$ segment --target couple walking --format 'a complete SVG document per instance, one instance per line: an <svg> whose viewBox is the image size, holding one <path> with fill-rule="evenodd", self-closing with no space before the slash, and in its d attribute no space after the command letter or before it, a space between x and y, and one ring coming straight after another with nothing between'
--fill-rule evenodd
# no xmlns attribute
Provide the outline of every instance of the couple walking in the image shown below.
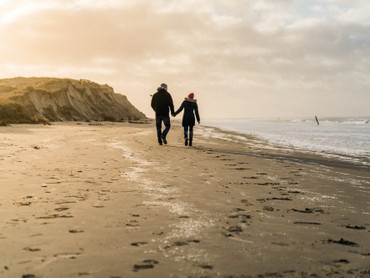
<svg viewBox="0 0 370 278"><path fill-rule="evenodd" d="M171 127L169 113L171 110L171 114L174 118L178 114L184 109L184 112L182 121L182 125L184 128L184 134L185 146L192 146L193 136L193 128L195 124L195 120L194 113L196 117L199 124L200 123L200 119L198 111L198 107L196 101L194 98L194 93L190 93L187 98L186 97L179 109L175 113L172 98L167 89L168 89L166 84L162 83L155 93L152 98L151 105L156 114L156 124L158 143L162 146L162 142L167 145L166 137ZM164 124L165 128L162 133L162 121Z"/></svg>

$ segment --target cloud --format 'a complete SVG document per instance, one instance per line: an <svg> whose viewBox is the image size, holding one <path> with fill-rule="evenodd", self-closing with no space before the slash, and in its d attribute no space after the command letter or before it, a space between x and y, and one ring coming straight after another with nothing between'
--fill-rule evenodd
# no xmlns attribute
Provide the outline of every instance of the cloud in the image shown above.
<svg viewBox="0 0 370 278"><path fill-rule="evenodd" d="M22 1L17 0L1 2L0 7L0 72L3 76L38 75L79 78L85 78L112 85L118 92L125 93L139 108L149 115L151 111L146 97L162 82L168 82L177 103L190 91L199 92L198 100L204 100L203 110L212 116L222 113L235 116L249 116L281 113L280 105L286 114L307 113L318 99L329 105L332 97L340 92L343 108L349 103L346 92L350 91L363 99L368 100L369 81L366 76L370 69L369 54L369 5L364 1L329 1L319 0L305 3L287 0L246 2L241 0L215 1L192 0L184 1L175 0L170 2L162 0L146 1L141 0L109 1L68 0L64 1ZM338 113L336 109L321 109L328 113ZM230 97L227 101L223 100L225 93Z"/></svg>

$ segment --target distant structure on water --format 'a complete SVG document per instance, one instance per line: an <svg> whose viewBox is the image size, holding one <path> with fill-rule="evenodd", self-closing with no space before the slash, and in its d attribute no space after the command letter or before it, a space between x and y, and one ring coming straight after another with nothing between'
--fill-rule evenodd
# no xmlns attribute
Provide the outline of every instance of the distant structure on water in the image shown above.
<svg viewBox="0 0 370 278"><path fill-rule="evenodd" d="M315 118L317 125L319 125L319 121L316 115Z"/></svg>

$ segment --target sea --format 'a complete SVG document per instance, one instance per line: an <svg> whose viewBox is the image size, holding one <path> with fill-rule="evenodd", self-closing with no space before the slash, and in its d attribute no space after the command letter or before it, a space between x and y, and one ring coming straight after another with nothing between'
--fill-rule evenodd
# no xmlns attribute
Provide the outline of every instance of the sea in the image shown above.
<svg viewBox="0 0 370 278"><path fill-rule="evenodd" d="M277 147L306 152L316 153L328 157L344 160L363 165L370 166L370 117L323 118L318 118L318 122L313 116L312 118L288 118L266 119L209 119L201 122L203 126L216 127L224 130L231 131L241 134L252 135L269 143L264 145L267 148Z"/></svg>

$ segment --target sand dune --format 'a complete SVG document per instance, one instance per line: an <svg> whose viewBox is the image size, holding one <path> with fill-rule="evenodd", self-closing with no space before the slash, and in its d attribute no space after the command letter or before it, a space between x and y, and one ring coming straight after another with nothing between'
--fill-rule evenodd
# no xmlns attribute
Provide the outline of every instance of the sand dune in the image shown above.
<svg viewBox="0 0 370 278"><path fill-rule="evenodd" d="M4 79L0 79L0 121L7 123L32 123L62 121L116 121L139 120L146 119L145 115L136 109L128 100L124 95L114 93L113 89L107 85L102 85L86 80L60 79L53 78L20 78Z"/></svg>

